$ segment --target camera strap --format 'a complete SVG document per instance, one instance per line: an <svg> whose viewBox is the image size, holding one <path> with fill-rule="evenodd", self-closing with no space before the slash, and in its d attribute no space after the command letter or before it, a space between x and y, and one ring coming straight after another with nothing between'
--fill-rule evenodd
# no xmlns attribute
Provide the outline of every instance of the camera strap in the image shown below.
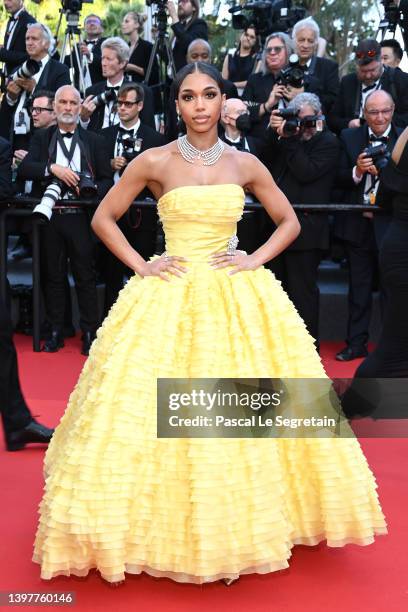
<svg viewBox="0 0 408 612"><path fill-rule="evenodd" d="M69 151L64 141L64 138L59 129L57 129L55 133L56 135L57 141L61 148L63 153L66 158L68 162L69 167L74 155L75 150L77 145L79 145L79 139L77 129L73 134Z"/></svg>
<svg viewBox="0 0 408 612"><path fill-rule="evenodd" d="M81 168L78 169L79 172L87 166L93 177L94 174L84 145L79 136L78 127L73 134L69 151L66 146L63 137L60 132L58 126L52 135L48 150L49 161L53 160L53 155L56 155L57 143L59 144L65 157L68 161L68 166L69 166L74 155L76 146L79 145L81 160Z"/></svg>

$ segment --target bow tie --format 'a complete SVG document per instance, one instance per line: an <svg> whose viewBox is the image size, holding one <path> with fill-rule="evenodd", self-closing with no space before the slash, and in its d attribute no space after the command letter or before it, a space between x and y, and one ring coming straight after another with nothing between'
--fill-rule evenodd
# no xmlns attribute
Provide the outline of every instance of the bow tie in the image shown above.
<svg viewBox="0 0 408 612"><path fill-rule="evenodd" d="M96 44L97 42L97 40L86 40L84 41L86 45L92 45L92 46Z"/></svg>
<svg viewBox="0 0 408 612"><path fill-rule="evenodd" d="M134 130L133 128L129 129L123 128L124 127L119 127L119 134L129 134L133 136L134 134Z"/></svg>
<svg viewBox="0 0 408 612"><path fill-rule="evenodd" d="M389 139L389 137L387 136L378 137L374 134L370 134L369 137L369 142L376 142L387 143Z"/></svg>
<svg viewBox="0 0 408 612"><path fill-rule="evenodd" d="M64 138L69 138L69 139L73 137L74 133L72 132L68 132L64 133L60 131L60 135Z"/></svg>
<svg viewBox="0 0 408 612"><path fill-rule="evenodd" d="M367 93L367 92L372 90L376 88L377 87L377 83L373 83L375 84L369 85L367 86L362 88L362 93Z"/></svg>

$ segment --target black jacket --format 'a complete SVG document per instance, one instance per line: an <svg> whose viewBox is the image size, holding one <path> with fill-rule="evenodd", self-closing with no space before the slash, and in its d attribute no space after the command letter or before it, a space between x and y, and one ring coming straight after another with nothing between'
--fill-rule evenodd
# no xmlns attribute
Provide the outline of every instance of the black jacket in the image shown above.
<svg viewBox="0 0 408 612"><path fill-rule="evenodd" d="M8 197L12 195L12 176L11 171L12 155L12 151L10 143L5 139L0 137L0 200L3 200Z"/></svg>
<svg viewBox="0 0 408 612"><path fill-rule="evenodd" d="M103 77L101 63L101 45L106 38L98 38L92 48L93 62L88 64L90 77L93 85L103 80ZM79 78L79 72L77 59L75 52L65 57L64 63L70 70L71 66L71 62L74 69L74 85L78 88L80 87ZM74 45L78 51L79 56L81 58L78 45Z"/></svg>
<svg viewBox="0 0 408 612"><path fill-rule="evenodd" d="M50 156L49 151L50 141L57 127L55 125L48 128L39 130L35 133L31 141L28 153L21 163L18 169L18 177L23 180L29 180L33 181L32 197L41 197L47 184L51 181L52 177L44 177L48 163L55 163L56 150ZM112 185L112 173L104 140L100 135L84 130L78 125L80 139L84 147L86 162L86 167L80 171L91 170L98 189L98 198L103 198Z"/></svg>
<svg viewBox="0 0 408 612"><path fill-rule="evenodd" d="M6 29L6 34L4 40L4 45L0 50L0 61L5 63L8 76L14 71L16 67L22 64L28 57L26 50L26 45L25 38L28 24L36 22L36 19L26 11L24 9L17 19L17 25L15 26L9 50L6 47L8 39L7 31L9 22L7 22Z"/></svg>
<svg viewBox="0 0 408 612"><path fill-rule="evenodd" d="M58 61L51 59L50 58L42 73L34 91L44 89L54 92L56 92L58 88L64 85L71 84L69 73L69 69ZM1 103L0 112L0 135L8 139L12 139L13 118L18 104L18 100L14 106L9 105L7 101L6 95L4 95Z"/></svg>
<svg viewBox="0 0 408 612"><path fill-rule="evenodd" d="M268 142L265 163L269 168L278 186L292 203L308 204L326 204L330 202L330 196L336 173L340 150L338 139L329 131L318 132L310 141L301 141L296 137L278 139L274 131L268 130ZM301 232L299 236L290 246L290 250L325 249L329 247L329 233L328 214L317 212L297 212L301 227Z"/></svg>
<svg viewBox="0 0 408 612"><path fill-rule="evenodd" d="M364 204L365 175L356 186L351 172L356 164L357 158L369 144L368 137L368 128L366 125L359 128L349 128L342 131L340 136L341 148L341 152L336 180L336 186L343 191L340 196L342 202L353 204ZM365 233L366 220L363 216L361 212L353 213L348 213L340 212L336 214L334 232L337 237L358 244L362 239ZM403 129L393 126L390 133L390 137L387 143L388 150L392 151L398 137L402 133Z"/></svg>
<svg viewBox="0 0 408 612"><path fill-rule="evenodd" d="M316 80L314 93L318 95L322 105L324 114L327 116L338 96L340 85L338 64L330 59L313 56L311 62L308 72L309 75L315 77Z"/></svg>
<svg viewBox="0 0 408 612"><path fill-rule="evenodd" d="M173 49L173 55L176 71L180 70L187 63L186 56L188 47L193 40L200 39L208 40L208 26L204 19L199 18L193 19L186 25L179 21L171 26L176 40Z"/></svg>
<svg viewBox="0 0 408 612"><path fill-rule="evenodd" d="M345 75L341 80L339 93L330 113L328 117L328 123L330 128L340 135L341 130L348 128L348 125L351 120L359 117L361 97L361 83L358 79L356 73ZM399 127L406 127L408 124L408 74L386 66L380 80L381 88L386 91L392 96L395 103L395 110L393 120L394 124Z"/></svg>
<svg viewBox="0 0 408 612"><path fill-rule="evenodd" d="M151 90L151 88L142 83L140 84L144 90L144 105L139 117L143 123L155 129L153 95ZM91 131L100 131L103 125L105 106L101 104L92 114L87 129ZM104 80L93 85L86 90L86 97L90 95L97 95L105 91L107 87L107 82ZM125 77L123 84L130 81L129 77Z"/></svg>

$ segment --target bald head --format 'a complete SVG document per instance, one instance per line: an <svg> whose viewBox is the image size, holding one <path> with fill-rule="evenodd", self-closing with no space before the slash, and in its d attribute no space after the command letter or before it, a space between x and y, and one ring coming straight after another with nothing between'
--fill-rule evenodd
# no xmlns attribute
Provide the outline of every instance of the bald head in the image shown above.
<svg viewBox="0 0 408 612"><path fill-rule="evenodd" d="M54 107L59 127L65 127L71 131L77 125L81 104L81 97L79 91L71 85L64 85L58 89L55 95Z"/></svg>
<svg viewBox="0 0 408 612"><path fill-rule="evenodd" d="M225 100L222 110L222 118L226 117L230 117L235 119L241 114L247 111L247 107L245 103L241 99L235 98L232 98Z"/></svg>
<svg viewBox="0 0 408 612"><path fill-rule="evenodd" d="M384 134L390 125L393 117L394 109L394 102L390 94L382 90L378 90L368 95L365 101L364 110L364 117L369 127L374 133L375 135L380 136Z"/></svg>
<svg viewBox="0 0 408 612"><path fill-rule="evenodd" d="M212 50L210 44L206 40L202 39L196 39L192 41L188 47L186 57L187 63L202 62L211 64L212 58Z"/></svg>
<svg viewBox="0 0 408 612"><path fill-rule="evenodd" d="M364 109L368 108L374 104L389 104L390 106L394 106L394 102L392 96L387 92L383 90L376 90L368 95L365 100Z"/></svg>

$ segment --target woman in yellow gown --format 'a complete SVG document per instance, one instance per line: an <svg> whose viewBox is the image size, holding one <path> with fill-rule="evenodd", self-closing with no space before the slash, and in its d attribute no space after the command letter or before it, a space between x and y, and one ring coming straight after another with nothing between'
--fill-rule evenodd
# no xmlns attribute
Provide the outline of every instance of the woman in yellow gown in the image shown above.
<svg viewBox="0 0 408 612"><path fill-rule="evenodd" d="M46 482L33 560L41 564L41 575L45 580L61 574L85 576L91 568L97 568L104 579L117 584L127 574L145 572L183 582L203 583L220 579L232 580L246 573L265 573L286 568L294 544L316 544L323 539L331 546L372 543L374 535L387 532L376 492L376 483L357 440L353 438L253 439L158 439L156 433L156 384L158 378L326 378L312 338L278 281L261 265L280 253L297 235L300 229L292 208L261 162L218 141L217 126L223 99L218 71L201 63L187 66L177 76L177 106L187 126L187 138L140 154L105 198L94 215L93 228L110 250L135 272L102 325L45 457ZM129 245L115 223L145 185L155 194L166 237L166 253L146 263ZM278 227L269 240L252 255L227 248L244 208L244 188L250 190L264 206Z"/></svg>

